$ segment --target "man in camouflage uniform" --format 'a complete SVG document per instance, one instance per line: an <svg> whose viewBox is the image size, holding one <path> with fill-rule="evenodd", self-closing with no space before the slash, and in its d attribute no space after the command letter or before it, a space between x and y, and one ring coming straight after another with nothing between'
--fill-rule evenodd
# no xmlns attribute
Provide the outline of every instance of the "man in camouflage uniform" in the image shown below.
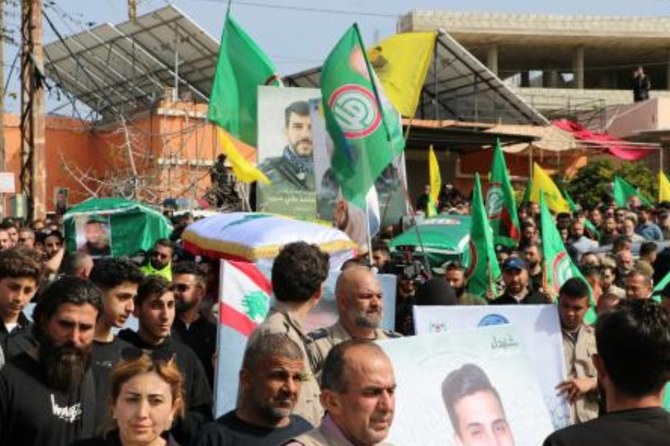
<svg viewBox="0 0 670 446"><path fill-rule="evenodd" d="M312 340L308 347L308 351L313 372L319 375L328 352L336 345L349 339L372 340L400 337L398 333L381 329L383 305L381 285L375 273L365 266L354 266L343 271L338 278L335 290L339 319L334 325L314 331L308 335Z"/></svg>
<svg viewBox="0 0 670 446"><path fill-rule="evenodd" d="M268 158L262 161L258 168L268 177L272 184L272 188L282 190L315 191L312 127L309 104L305 101L296 101L288 106L285 110L285 134L289 144L284 149L281 156Z"/></svg>
<svg viewBox="0 0 670 446"><path fill-rule="evenodd" d="M294 242L284 246L274 261L271 276L272 287L276 302L263 323L256 327L246 345L252 345L259 337L275 333L285 334L300 347L304 358L307 358L306 344L310 342L302 327L307 314L317 306L322 296L322 284L327 279L329 260L328 255L324 253L315 245L310 245L304 242ZM302 384L293 413L301 416L314 425L318 425L323 414L323 410L319 401L319 386L314 373L308 373ZM238 391L238 402L242 401L241 387ZM309 363L306 359L305 369L309 370Z"/></svg>

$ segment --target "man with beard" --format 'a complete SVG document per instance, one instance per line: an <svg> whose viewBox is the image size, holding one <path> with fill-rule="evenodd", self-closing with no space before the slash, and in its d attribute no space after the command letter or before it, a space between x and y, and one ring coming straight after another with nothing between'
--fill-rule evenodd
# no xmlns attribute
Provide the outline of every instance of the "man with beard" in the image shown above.
<svg viewBox="0 0 670 446"><path fill-rule="evenodd" d="M106 402L96 400L94 379L90 367L92 359L91 351L96 321L102 309L102 297L98 288L86 280L72 277L63 277L51 284L43 293L33 315L35 322L32 329L39 346L12 359L0 372L0 444L7 446L39 445L44 446L65 446L78 439L93 436L95 406Z"/></svg>
<svg viewBox="0 0 670 446"><path fill-rule="evenodd" d="M259 168L271 181L273 189L307 191L315 191L315 186L313 152L312 126L309 105L306 101L296 101L288 106L285 110L285 135L289 143L284 149L282 155L277 157L267 158L260 163Z"/></svg>
<svg viewBox="0 0 670 446"><path fill-rule="evenodd" d="M397 333L380 329L382 319L383 303L382 289L376 274L366 267L360 266L354 266L342 272L336 281L335 294L339 318L335 324L329 327L320 329L307 335L314 341L308 345L308 354L310 358L312 371L319 375L328 352L336 345L344 341L351 339L374 340L401 337Z"/></svg>
<svg viewBox="0 0 670 446"><path fill-rule="evenodd" d="M383 441L389 434L395 411L395 402L396 382L392 364L385 352L374 342L355 339L342 342L331 349L325 361L321 378L321 402L326 411L326 415L318 427L283 444L288 446L358 445L375 446L390 445Z"/></svg>
<svg viewBox="0 0 670 446"><path fill-rule="evenodd" d="M256 327L247 343L253 343L256 338L275 333L285 334L301 348L307 369L309 367L307 360L306 346L311 340L303 330L303 325L308 314L318 306L323 293L323 284L328 275L329 256L317 246L301 242L285 244L273 262L271 280L275 303L262 323ZM319 402L319 385L313 373L308 373L305 378L294 411L314 425L322 418L323 410ZM238 401L243 398L244 388L240 387L238 393Z"/></svg>
<svg viewBox="0 0 670 446"><path fill-rule="evenodd" d="M559 291L559 316L561 325L565 367L569 378L556 386L561 394L565 396L570 406L570 418L572 424L588 421L597 417L599 408L597 386L597 372L592 359L593 355L597 353L594 328L583 324L583 318L589 308L589 287L581 278L570 278L562 285Z"/></svg>
<svg viewBox="0 0 670 446"><path fill-rule="evenodd" d="M134 300L137 294L138 287L145 276L131 260L119 258L105 258L98 260L92 269L89 279L102 291L103 309L96 325L92 349L94 372L96 380L97 393L99 401L105 401L109 395L109 377L112 369L121 359L121 352L123 348L130 347L129 343L121 339L113 334L113 329L122 329L134 310ZM100 426L105 420L108 408L103 404L98 404L96 415L96 426Z"/></svg>
<svg viewBox="0 0 670 446"><path fill-rule="evenodd" d="M483 298L474 295L466 291L467 285L467 281L465 275L465 268L459 261L449 261L444 266L444 279L454 288L458 301L459 305L486 305L487 301Z"/></svg>
<svg viewBox="0 0 670 446"><path fill-rule="evenodd" d="M186 344L195 352L202 364L211 387L214 383L214 356L216 349L216 339L217 327L216 322L203 312L202 302L207 292L207 280L206 273L195 262L184 261L176 264L173 269L173 278L172 285L175 296L177 316L172 326L171 334L175 339Z"/></svg>
<svg viewBox="0 0 670 446"><path fill-rule="evenodd" d="M6 360L30 348L35 343L30 333L32 324L24 314L23 310L35 294L41 277L42 267L39 253L29 248L19 247L0 252L0 349L3 353L4 360L0 362L0 369Z"/></svg>
<svg viewBox="0 0 670 446"><path fill-rule="evenodd" d="M505 286L505 292L499 297L490 303L493 305L514 304L543 304L550 303L546 295L537 291L534 291L529 288L529 280L527 266L523 260L517 257L509 257L502 265L502 275Z"/></svg>
<svg viewBox="0 0 670 446"><path fill-rule="evenodd" d="M108 220L100 216L93 216L87 220L84 226L85 243L79 247L79 251L86 253L94 257L111 256L111 247L109 243L109 237Z"/></svg>
<svg viewBox="0 0 670 446"><path fill-rule="evenodd" d="M240 384L244 389L243 395L236 408L205 427L195 442L196 446L231 446L236 445L255 446L276 445L311 429L312 425L303 418L292 413L296 403L305 374L308 373L300 347L283 333L273 333L255 339L247 348L239 375Z"/></svg>
<svg viewBox="0 0 670 446"><path fill-rule="evenodd" d="M528 272L531 289L537 291L541 291L543 288L543 254L541 242L535 241L526 247L523 252L528 266Z"/></svg>
<svg viewBox="0 0 670 446"><path fill-rule="evenodd" d="M172 281L172 260L175 248L174 244L169 239L158 239L155 243L148 260L140 269L147 276L155 275L160 276L169 281Z"/></svg>
<svg viewBox="0 0 670 446"><path fill-rule="evenodd" d="M171 432L179 444L191 444L200 428L207 422L211 421L212 399L212 392L203 368L195 353L186 345L173 339L170 335L171 327L175 317L175 300L171 283L162 277L154 275L146 278L139 286L134 304L134 315L138 318L139 326L137 333L128 328L119 332L119 337L141 350L159 351L159 356L173 356L184 379L184 392L185 414L174 426Z"/></svg>
<svg viewBox="0 0 670 446"><path fill-rule="evenodd" d="M619 235L617 229L617 222L614 215L607 215L600 227L599 226L601 237L599 242L601 246L606 245L613 243L614 239Z"/></svg>
<svg viewBox="0 0 670 446"><path fill-rule="evenodd" d="M633 255L631 250L621 250L615 255L616 269L616 279L615 284L619 287L625 289L626 285L626 278L630 272L634 271L635 267L635 263Z"/></svg>

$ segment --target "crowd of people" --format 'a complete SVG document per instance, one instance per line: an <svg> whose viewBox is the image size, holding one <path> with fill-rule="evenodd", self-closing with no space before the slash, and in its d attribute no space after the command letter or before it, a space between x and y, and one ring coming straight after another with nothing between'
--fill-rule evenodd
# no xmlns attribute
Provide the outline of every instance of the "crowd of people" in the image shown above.
<svg viewBox="0 0 670 446"><path fill-rule="evenodd" d="M432 269L408 251L399 262L391 256L387 242L398 232L392 226L384 229L370 252L344 263L334 288L338 319L334 325L306 333L305 320L321 303L330 267L328 255L315 246L302 242L286 244L275 259L270 273L275 304L248 340L240 370L236 408L213 420L213 389L215 385L218 287L218 271L213 260L194 258L180 248L180 233L191 221L187 215L176 220L174 237L158 240L145 259L95 258L83 251L65 253L61 228L57 221L35 221L29 226L7 219L0 228L0 445L71 445L384 445L394 419L396 384L392 362L374 341L414 335L412 305L495 305L552 303L543 281L542 236L537 205L530 204L519 209L521 238L516 248L496 247L504 284L499 295L469 293L467 267L456 259ZM670 250L662 245L670 232L669 212L665 206L624 209L605 204L587 212L556 215L556 225L585 279L573 277L561 285L557 305L562 333L566 379L555 386L569 403L571 427L555 432L545 441L547 446L590 444L667 444L670 415L661 408L664 387L670 378L670 285L653 294L654 286L670 270ZM484 429L475 436L462 425L455 397L445 390L457 387L451 373L443 385L457 444L505 444L503 428ZM384 298L378 272L397 274L395 330L383 329ZM449 190L453 201L444 212L467 212L468 202L456 191ZM595 301L598 322L590 327L583 319ZM137 330L125 327L131 315L138 320ZM24 312L31 301L35 306L30 318ZM476 369L459 373L476 377ZM463 397L477 390L462 389Z"/></svg>

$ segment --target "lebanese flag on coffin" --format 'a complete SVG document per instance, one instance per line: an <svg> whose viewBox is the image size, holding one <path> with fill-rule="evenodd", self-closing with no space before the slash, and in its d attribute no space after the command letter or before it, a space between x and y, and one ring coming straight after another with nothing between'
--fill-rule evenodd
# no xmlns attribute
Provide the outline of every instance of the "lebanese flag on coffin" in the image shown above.
<svg viewBox="0 0 670 446"><path fill-rule="evenodd" d="M221 325L230 327L246 337L250 336L256 326L264 321L269 310L272 288L270 282L253 263L237 261L222 261L222 281L219 312Z"/></svg>

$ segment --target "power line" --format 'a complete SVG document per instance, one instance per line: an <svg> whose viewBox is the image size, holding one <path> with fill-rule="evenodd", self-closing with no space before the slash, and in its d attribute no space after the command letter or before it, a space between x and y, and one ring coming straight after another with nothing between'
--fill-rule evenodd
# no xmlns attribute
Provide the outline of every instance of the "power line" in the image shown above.
<svg viewBox="0 0 670 446"><path fill-rule="evenodd" d="M376 12L370 12L347 10L332 9L303 7L287 5L280 5L262 2L234 1L233 6L237 5L273 9L318 13L327 14L333 14L363 16L385 18L398 18L397 14L380 13ZM197 0L197 1L213 3L227 3L227 0Z"/></svg>

